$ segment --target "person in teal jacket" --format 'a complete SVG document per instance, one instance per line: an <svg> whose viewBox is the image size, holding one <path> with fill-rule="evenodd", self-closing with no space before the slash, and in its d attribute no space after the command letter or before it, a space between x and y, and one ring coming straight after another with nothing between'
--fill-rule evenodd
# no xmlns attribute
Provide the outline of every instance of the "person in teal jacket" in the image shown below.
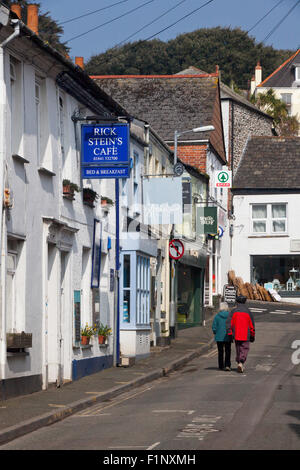
<svg viewBox="0 0 300 470"><path fill-rule="evenodd" d="M218 352L218 365L220 370L223 370L225 364L225 370L230 372L231 368L231 338L227 334L226 325L226 321L229 314L228 304L225 302L221 302L220 306L220 310L214 318L212 326L212 329L215 336L215 341L217 342ZM225 353L225 362L224 359L224 351Z"/></svg>

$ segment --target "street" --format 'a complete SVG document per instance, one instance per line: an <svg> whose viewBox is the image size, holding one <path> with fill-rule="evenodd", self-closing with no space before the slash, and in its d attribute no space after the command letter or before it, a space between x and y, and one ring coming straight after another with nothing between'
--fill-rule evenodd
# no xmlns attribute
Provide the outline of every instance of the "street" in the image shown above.
<svg viewBox="0 0 300 470"><path fill-rule="evenodd" d="M108 401L89 408L54 425L39 430L2 446L0 450L108 450L112 451L123 450L206 450L223 449L296 450L300 448L300 345L300 307L271 304L255 302L248 302L256 322L256 340L251 346L244 374L238 374L236 370L234 345L232 345L232 372L218 371L216 347L200 358L195 359L183 368L155 381Z"/></svg>

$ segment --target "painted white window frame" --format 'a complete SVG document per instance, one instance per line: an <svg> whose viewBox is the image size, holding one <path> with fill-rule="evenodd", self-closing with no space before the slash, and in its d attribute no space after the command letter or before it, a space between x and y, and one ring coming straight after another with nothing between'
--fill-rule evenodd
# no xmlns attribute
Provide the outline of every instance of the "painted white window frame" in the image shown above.
<svg viewBox="0 0 300 470"><path fill-rule="evenodd" d="M266 203L262 202L260 203L250 203L250 230L252 235L258 235L256 236L263 235L287 235L288 231L288 202L270 202ZM258 218L253 218L253 206L266 206L266 217ZM277 205L285 205L285 217L273 217L272 212L272 208ZM285 231L273 231L273 221L285 221ZM265 222L266 230L264 231L254 231L254 222Z"/></svg>

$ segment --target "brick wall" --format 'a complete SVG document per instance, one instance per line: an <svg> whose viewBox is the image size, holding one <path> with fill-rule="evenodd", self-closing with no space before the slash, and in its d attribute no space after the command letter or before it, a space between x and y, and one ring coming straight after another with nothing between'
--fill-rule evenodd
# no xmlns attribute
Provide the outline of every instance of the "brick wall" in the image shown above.
<svg viewBox="0 0 300 470"><path fill-rule="evenodd" d="M182 162L186 163L196 168L205 173L206 173L206 157L207 145L199 145L199 143L195 144L190 143L188 144L178 144L177 150L177 154L178 158L182 160ZM171 146L172 150L175 148Z"/></svg>

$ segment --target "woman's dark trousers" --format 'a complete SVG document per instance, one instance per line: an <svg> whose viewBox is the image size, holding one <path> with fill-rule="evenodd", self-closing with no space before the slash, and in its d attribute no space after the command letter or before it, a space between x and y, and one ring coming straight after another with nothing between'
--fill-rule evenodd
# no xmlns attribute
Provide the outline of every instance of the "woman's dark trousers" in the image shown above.
<svg viewBox="0 0 300 470"><path fill-rule="evenodd" d="M227 367L231 367L231 342L229 341L221 341L223 342L218 341L217 343L218 349L218 363L219 369L223 369ZM225 366L224 363L224 350L225 352Z"/></svg>

